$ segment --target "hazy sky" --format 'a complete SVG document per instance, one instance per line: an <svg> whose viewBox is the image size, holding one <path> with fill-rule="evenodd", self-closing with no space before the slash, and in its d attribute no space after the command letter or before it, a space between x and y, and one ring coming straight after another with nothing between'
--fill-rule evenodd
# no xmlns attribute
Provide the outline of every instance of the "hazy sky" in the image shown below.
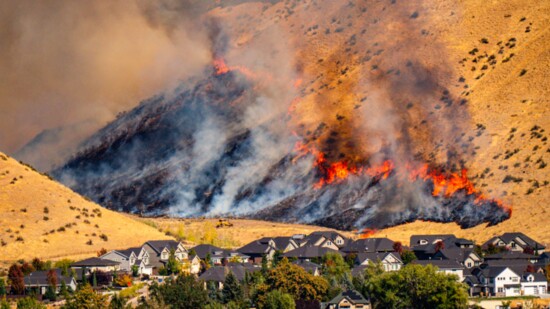
<svg viewBox="0 0 550 309"><path fill-rule="evenodd" d="M121 111L130 109L142 99L169 87L203 67L211 58L205 37L188 19L188 15L172 10L163 11L166 7L150 1L0 1L0 151L13 153L38 133L45 129L76 124L85 121L103 125ZM168 19L175 24L168 30L166 25L159 23L158 19ZM179 0L177 9L184 10Z"/></svg>

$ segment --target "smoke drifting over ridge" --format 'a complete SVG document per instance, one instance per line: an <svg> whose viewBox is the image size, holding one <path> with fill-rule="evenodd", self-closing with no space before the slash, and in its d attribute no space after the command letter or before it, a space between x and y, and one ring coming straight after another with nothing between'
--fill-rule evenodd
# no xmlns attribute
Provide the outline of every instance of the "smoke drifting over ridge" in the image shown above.
<svg viewBox="0 0 550 309"><path fill-rule="evenodd" d="M207 34L196 24L193 16L180 16L179 22L182 26L168 33L152 26L144 14L141 3L132 1L119 2L87 1L38 2L30 1L5 1L0 4L0 66L2 72L0 87L0 149L12 153L22 146L35 135L46 129L75 126L82 122L95 123L84 136L88 136L120 112L131 108L140 100L167 88L175 86L179 81L199 72L210 59L210 48ZM55 155L55 151L60 145L59 140L48 149ZM182 25L194 25L187 28ZM36 164L42 163L31 159ZM49 168L47 163L42 165Z"/></svg>
<svg viewBox="0 0 550 309"><path fill-rule="evenodd" d="M472 152L468 143L462 140L462 130L466 130L469 121L463 101L453 97L445 87L453 77L447 68L444 48L429 35L429 15L418 2L362 2L291 2L273 4L263 3L213 9L197 19L204 28L210 63L174 90L147 100L97 133L84 144L84 150L53 174L76 190L111 208L150 215L167 214L178 216L235 215L274 220L313 223L342 228L378 228L415 220L454 221L466 228L485 222L495 224L510 217L510 210L499 202L482 196L461 169ZM179 16L186 16L180 1L169 2L165 5L139 3L150 25L165 32L169 38L178 27ZM298 26L304 20L310 24Z"/></svg>

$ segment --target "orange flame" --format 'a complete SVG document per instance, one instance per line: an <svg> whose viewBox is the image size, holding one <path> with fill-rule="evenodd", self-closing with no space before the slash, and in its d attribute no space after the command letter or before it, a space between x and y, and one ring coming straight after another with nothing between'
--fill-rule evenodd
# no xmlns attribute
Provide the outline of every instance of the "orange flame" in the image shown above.
<svg viewBox="0 0 550 309"><path fill-rule="evenodd" d="M377 231L378 230L374 229L364 228L366 229L362 229L358 234L359 234L358 238L361 239L365 239L370 237L374 235Z"/></svg>

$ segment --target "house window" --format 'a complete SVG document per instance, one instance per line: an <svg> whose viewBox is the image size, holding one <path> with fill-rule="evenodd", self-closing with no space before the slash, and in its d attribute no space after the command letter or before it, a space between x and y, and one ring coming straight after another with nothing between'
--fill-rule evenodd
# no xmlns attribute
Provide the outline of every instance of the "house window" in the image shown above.
<svg viewBox="0 0 550 309"><path fill-rule="evenodd" d="M500 293L504 292L503 288L501 287L500 286L497 290L499 294Z"/></svg>
<svg viewBox="0 0 550 309"><path fill-rule="evenodd" d="M472 263L470 262L468 262L467 265L468 268L471 268L472 267Z"/></svg>
<svg viewBox="0 0 550 309"><path fill-rule="evenodd" d="M331 241L327 241L326 243L329 247L330 245L331 247L332 243Z"/></svg>
<svg viewBox="0 0 550 309"><path fill-rule="evenodd" d="M516 248L516 243L515 242L511 242L511 246L512 248Z"/></svg>
<svg viewBox="0 0 550 309"><path fill-rule="evenodd" d="M343 242L343 240L339 239L337 239L336 242L338 244L342 244Z"/></svg>
<svg viewBox="0 0 550 309"><path fill-rule="evenodd" d="M424 240L420 240L419 243L421 245L425 245L429 242L428 241L423 239Z"/></svg>

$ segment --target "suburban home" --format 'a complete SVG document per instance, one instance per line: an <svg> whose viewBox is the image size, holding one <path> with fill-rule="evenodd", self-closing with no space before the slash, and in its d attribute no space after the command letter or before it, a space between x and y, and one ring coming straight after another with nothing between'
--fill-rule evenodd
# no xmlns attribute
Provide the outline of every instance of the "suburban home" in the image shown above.
<svg viewBox="0 0 550 309"><path fill-rule="evenodd" d="M201 266L201 262L200 258L196 255L190 255L187 261L184 261L184 266L182 270L191 274L197 274L200 272Z"/></svg>
<svg viewBox="0 0 550 309"><path fill-rule="evenodd" d="M371 307L370 302L363 297L360 293L354 290L347 290L342 292L333 299L326 303L322 303L321 308L326 309L370 309Z"/></svg>
<svg viewBox="0 0 550 309"><path fill-rule="evenodd" d="M458 238L454 235L450 234L444 234L442 235L412 235L410 241L411 248L419 260L426 260L433 259L437 252L444 249L460 249L469 252L473 251L474 242L463 238Z"/></svg>
<svg viewBox="0 0 550 309"><path fill-rule="evenodd" d="M545 275L540 273L530 273L524 272L521 279L521 287L522 295L531 295L535 296L543 294L548 294L548 283L547 279Z"/></svg>
<svg viewBox="0 0 550 309"><path fill-rule="evenodd" d="M404 265L397 253L393 252L379 253L376 252L372 253L358 253L356 257L356 264L363 265L367 265L370 263L376 263L380 262L382 265L385 271L395 271L400 270L403 265Z"/></svg>
<svg viewBox="0 0 550 309"><path fill-rule="evenodd" d="M297 260L292 263L302 268L315 276L319 276L321 273L321 265L314 263L310 261L304 260Z"/></svg>
<svg viewBox="0 0 550 309"><path fill-rule="evenodd" d="M523 252L526 250L533 250L534 255L539 255L543 253L546 247L522 233L515 232L517 233L505 233L499 236L496 236L490 239L482 245L483 248L487 248L492 245L499 248L507 248L512 251L518 251Z"/></svg>
<svg viewBox="0 0 550 309"><path fill-rule="evenodd" d="M481 291L484 295L503 296L519 296L521 288L521 276L519 275L517 270L515 271L508 267L502 266L490 266L488 267L476 269L471 273L477 276L482 287Z"/></svg>
<svg viewBox="0 0 550 309"><path fill-rule="evenodd" d="M208 282L214 282L219 289L223 289L223 285L228 274L231 273L240 281L243 281L246 273L252 273L261 270L261 267L248 263L239 264L237 263L230 263L224 266L214 266L210 268L200 275L198 279L204 282L205 290L208 286Z"/></svg>
<svg viewBox="0 0 550 309"><path fill-rule="evenodd" d="M141 247L134 247L136 248L131 248L123 250L114 250L107 253L99 257L102 259L105 259L114 261L119 262L120 270L128 272L132 271L132 266L135 265L138 259L138 256L141 250Z"/></svg>
<svg viewBox="0 0 550 309"><path fill-rule="evenodd" d="M483 258L473 251L473 249L468 249L458 248L454 248L446 249L442 249L434 253L432 259L440 259L453 260L457 261L461 264L467 268L471 268L480 266L483 262Z"/></svg>
<svg viewBox="0 0 550 309"><path fill-rule="evenodd" d="M79 270L86 269L87 273L90 273L96 271L109 272L118 271L120 268L120 262L104 259L98 257L94 257L83 260L71 264L71 269L72 269L79 273Z"/></svg>
<svg viewBox="0 0 550 309"><path fill-rule="evenodd" d="M342 252L349 253L365 253L386 252L390 252L394 251L394 242L387 238L367 238L363 239L359 239L354 241L349 241L345 247L341 249Z"/></svg>
<svg viewBox="0 0 550 309"><path fill-rule="evenodd" d="M188 253L181 242L170 240L155 240L151 241L148 241L143 244L136 260L136 265L139 265L139 273L142 274L152 275L157 273L159 269L163 268L169 260L170 254L174 250L174 255L177 260L182 261L188 259Z"/></svg>
<svg viewBox="0 0 550 309"><path fill-rule="evenodd" d="M273 238L265 237L260 239L252 241L252 242L236 250L239 252L250 257L250 262L256 264L261 264L264 257L269 261L273 259L273 256L277 250L276 244Z"/></svg>
<svg viewBox="0 0 550 309"><path fill-rule="evenodd" d="M49 286L48 279L48 271L35 271L24 277L24 282L26 288L37 293L41 295L45 294ZM70 276L66 276L62 275L62 271L59 269L55 269L56 279L57 277L56 293L58 293L63 283L65 284L67 288L71 288L74 292L77 287L76 279Z"/></svg>
<svg viewBox="0 0 550 309"><path fill-rule="evenodd" d="M308 260L308 261L321 259L325 254L330 253L334 253L342 255L345 254L341 252L331 248L309 245L304 246L285 253L283 255L288 258L295 258L299 260Z"/></svg>
<svg viewBox="0 0 550 309"><path fill-rule="evenodd" d="M272 240L274 241L276 249L284 253L295 249L301 246L296 242L294 238L290 237L273 237Z"/></svg>
<svg viewBox="0 0 550 309"><path fill-rule="evenodd" d="M225 263L230 262L247 263L250 257L237 251L226 250L212 245L205 244L201 244L190 249L190 251L194 252L200 259L206 261L209 257L214 265L222 265L225 261Z"/></svg>
<svg viewBox="0 0 550 309"><path fill-rule="evenodd" d="M456 275L459 282L463 282L464 278L464 271L465 267L458 262L454 260L416 260L411 263L413 263L425 266L428 265L432 265L437 267L439 272L451 275Z"/></svg>
<svg viewBox="0 0 550 309"><path fill-rule="evenodd" d="M336 232L330 231L318 231L310 234L301 241L300 246L314 246L328 248L335 250L339 250L345 247L350 240L344 236Z"/></svg>

